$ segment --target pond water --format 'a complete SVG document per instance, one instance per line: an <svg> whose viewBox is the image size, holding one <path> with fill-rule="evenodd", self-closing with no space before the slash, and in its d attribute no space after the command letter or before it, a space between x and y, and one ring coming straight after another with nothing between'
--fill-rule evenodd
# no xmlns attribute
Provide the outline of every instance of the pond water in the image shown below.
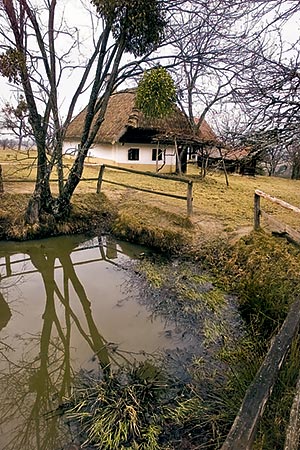
<svg viewBox="0 0 300 450"><path fill-rule="evenodd" d="M69 394L72 376L81 369L92 370L109 363L112 349L127 356L145 357L148 353L171 351L176 348L183 348L186 344L174 327L157 316L153 317L149 309L140 302L141 293L135 280L130 261L138 257L146 249L123 242L117 242L107 237L89 239L78 237L62 237L23 243L0 242L0 450L60 450L68 440L66 429L60 429L60 420L48 414Z"/></svg>

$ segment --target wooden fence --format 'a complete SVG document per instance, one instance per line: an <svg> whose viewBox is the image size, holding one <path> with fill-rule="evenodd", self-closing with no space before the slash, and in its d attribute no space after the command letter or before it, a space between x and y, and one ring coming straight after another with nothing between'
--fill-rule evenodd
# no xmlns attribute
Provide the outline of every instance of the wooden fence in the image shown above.
<svg viewBox="0 0 300 450"><path fill-rule="evenodd" d="M187 216L190 217L193 213L193 197L192 193L193 189L193 182L183 177L151 173L120 167L109 165L101 165L99 172L97 183L97 193L100 193L103 181L111 184L129 188L140 191L158 195L169 197L177 199L184 200L187 202ZM155 178L179 182L187 184L187 192L186 196L172 194L160 191L157 191L126 184L109 180L104 178L104 174L105 168L108 168L121 171Z"/></svg>
<svg viewBox="0 0 300 450"><path fill-rule="evenodd" d="M82 177L79 182L88 181L97 181L97 185L96 192L100 194L102 183L105 182L111 184L129 188L140 191L149 193L173 198L187 201L187 215L188 217L192 216L193 212L193 181L186 178L172 175L157 174L130 169L109 165L101 165L99 170L98 177ZM126 172L155 178L160 179L169 180L175 182L179 182L187 184L187 192L186 196L167 193L165 192L148 189L114 181L103 178L104 174L105 168L109 168L114 170ZM6 182L17 183L24 183L33 182L36 180L30 179L10 179ZM2 186L2 193L3 191L3 181L1 171L1 164L0 166L0 190ZM58 182L57 178L48 180L52 183Z"/></svg>
<svg viewBox="0 0 300 450"><path fill-rule="evenodd" d="M298 298L293 304L278 334L273 341L263 363L257 373L252 383L246 392L243 402L221 450L251 450L253 445L258 424L264 412L266 404L271 394L281 367L284 362L293 339L299 330L300 320L300 301ZM299 390L300 381L298 381L296 389L296 394L291 411L289 426L287 432L284 450L298 450L299 432L299 423L300 419L299 412L300 399Z"/></svg>
<svg viewBox="0 0 300 450"><path fill-rule="evenodd" d="M300 233L296 230L289 226L275 219L270 215L261 209L261 197L284 208L299 214L300 210L299 208L288 203L282 200L265 193L260 190L255 190L254 199L254 229L257 230L260 228L260 218L263 217L271 224L275 226L281 234L285 235L295 242L300 244Z"/></svg>
<svg viewBox="0 0 300 450"><path fill-rule="evenodd" d="M4 192L3 183L2 171L2 167L0 163L0 194Z"/></svg>
<svg viewBox="0 0 300 450"><path fill-rule="evenodd" d="M278 334L273 340L268 352L264 360L253 381L246 392L242 404L221 450L252 450L258 425L260 420L263 415L266 405L278 377L279 372L285 360L294 338L299 331L300 321L300 299L297 299L292 305L282 326ZM260 217L263 216L272 222L294 240L300 242L300 233L299 233L286 225L272 218L266 213L262 211L260 202L261 198L265 199L297 213L300 213L300 209L284 201L269 195L260 190L256 190L254 196L254 230L260 229ZM284 450L299 450L300 424L300 374L296 386L296 392L290 413L290 420L287 429Z"/></svg>

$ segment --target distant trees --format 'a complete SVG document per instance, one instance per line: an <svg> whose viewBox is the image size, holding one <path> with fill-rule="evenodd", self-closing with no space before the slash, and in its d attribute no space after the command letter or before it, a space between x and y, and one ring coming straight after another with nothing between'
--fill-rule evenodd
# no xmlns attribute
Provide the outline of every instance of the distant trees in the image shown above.
<svg viewBox="0 0 300 450"><path fill-rule="evenodd" d="M26 102L23 96L21 95L18 102L16 106L6 103L2 110L2 126L6 129L12 131L17 141L17 148L19 152L23 146L24 140L32 136L32 131L28 121L28 110Z"/></svg>
<svg viewBox="0 0 300 450"><path fill-rule="evenodd" d="M254 27L253 41L248 42L244 51L247 56L240 72L233 95L234 100L245 114L247 121L244 126L246 135L252 135L252 141L256 140L255 145L260 148L264 155L264 159L269 175L273 175L278 165L285 162L292 165L292 178L300 178L300 170L298 170L298 145L300 114L300 69L299 65L300 47L300 38L296 31L293 38L286 35L288 29L296 26L300 19L300 1L261 1L259 7L259 13L260 27Z"/></svg>

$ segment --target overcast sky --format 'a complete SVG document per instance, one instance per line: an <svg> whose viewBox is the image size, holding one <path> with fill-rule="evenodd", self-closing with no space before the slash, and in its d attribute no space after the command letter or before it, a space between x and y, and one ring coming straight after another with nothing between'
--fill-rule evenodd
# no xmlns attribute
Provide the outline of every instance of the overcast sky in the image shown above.
<svg viewBox="0 0 300 450"><path fill-rule="evenodd" d="M85 11L81 4L80 0L63 0L62 2L58 2L58 7L61 8L61 5L65 5L65 16L69 24L77 27L78 31L74 31L75 36L78 37L81 44L81 60L85 56L84 53L88 53L90 48L86 40L87 36L90 31L90 17L87 11ZM75 88L80 76L76 76L74 70L71 77L65 77L61 91L61 109L62 115L65 115L68 102ZM18 89L17 87L9 86L6 81L6 80L0 77L0 110L6 102L12 102L16 96ZM299 38L300 34L300 27L298 21L290 21L284 28L284 39L288 41L293 42ZM87 100L87 95L82 95L77 103L76 114L80 110L85 107ZM58 44L58 48L62 48L66 44L66 40L63 44ZM90 6L89 0L86 4ZM35 0L38 2L42 0Z"/></svg>

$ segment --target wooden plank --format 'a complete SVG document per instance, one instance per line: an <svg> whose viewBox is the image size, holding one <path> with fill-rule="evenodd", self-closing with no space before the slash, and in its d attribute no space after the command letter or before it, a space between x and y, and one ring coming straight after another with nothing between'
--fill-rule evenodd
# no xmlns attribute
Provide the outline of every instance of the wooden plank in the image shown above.
<svg viewBox="0 0 300 450"><path fill-rule="evenodd" d="M261 211L261 216L265 219L266 219L269 224L276 228L276 231L282 234L287 235L285 236L298 244L300 244L300 232L299 232L291 227L279 221L263 211Z"/></svg>
<svg viewBox="0 0 300 450"><path fill-rule="evenodd" d="M293 339L299 327L300 321L300 301L298 298L292 305L286 318L278 334L273 341L264 361L247 391L239 411L228 435L220 450L250 450L253 444L258 423L263 414L268 399L271 394L274 385L280 369L284 361Z"/></svg>
<svg viewBox="0 0 300 450"><path fill-rule="evenodd" d="M294 398L290 413L290 417L289 424L287 430L285 443L284 450L299 450L300 426L300 375L296 385L296 394Z"/></svg>
<svg viewBox="0 0 300 450"><path fill-rule="evenodd" d="M5 183L35 183L36 180L34 179L4 179ZM81 178L80 181L98 181L98 177L90 177L88 178ZM52 177L49 181L50 183L57 182L58 182L58 179L54 178L54 180ZM67 181L67 179L65 179L62 181Z"/></svg>
<svg viewBox="0 0 300 450"><path fill-rule="evenodd" d="M284 201L265 193L264 192L259 190L255 190L255 194L281 206L285 208L293 211L297 213L300 213L300 209Z"/></svg>
<svg viewBox="0 0 300 450"><path fill-rule="evenodd" d="M37 180L34 179L4 179L6 180L2 180L6 183L31 183L29 182L33 183ZM50 181L52 181L51 179Z"/></svg>
<svg viewBox="0 0 300 450"><path fill-rule="evenodd" d="M159 178L168 180L177 181L185 183L189 183L190 180L186 178L178 176L174 176L165 174L160 174L152 173L121 167L110 165L105 164L105 167L116 170L124 171L126 172L138 174L148 176L155 178Z"/></svg>
<svg viewBox="0 0 300 450"><path fill-rule="evenodd" d="M103 182L106 182L111 184L120 186L136 190L153 194L160 195L177 199L186 200L187 200L187 197L178 195L165 193L166 192L154 191L149 189L141 188L130 185L123 183L115 182L108 180L102 179Z"/></svg>

